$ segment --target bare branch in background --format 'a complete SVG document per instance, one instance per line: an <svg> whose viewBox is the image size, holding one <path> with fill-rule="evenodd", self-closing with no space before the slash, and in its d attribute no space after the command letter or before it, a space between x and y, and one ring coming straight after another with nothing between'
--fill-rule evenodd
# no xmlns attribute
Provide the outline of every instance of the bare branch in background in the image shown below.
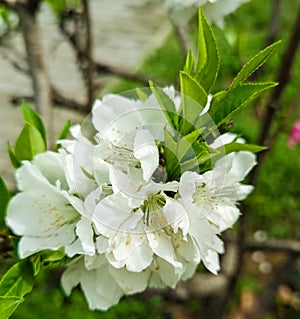
<svg viewBox="0 0 300 319"><path fill-rule="evenodd" d="M245 319L252 319L263 318L274 301L275 296L278 289L280 285L286 282L288 277L294 268L297 260L299 256L295 255L296 254L291 254L274 273L271 280L267 286L264 290L253 310L247 315Z"/></svg>
<svg viewBox="0 0 300 319"><path fill-rule="evenodd" d="M86 80L87 92L88 104L90 110L94 101L95 90L94 89L94 70L93 47L93 43L91 31L91 23L90 12L89 1L87 0L82 0L83 9L82 12L83 19L85 26L85 41L86 61L85 74Z"/></svg>

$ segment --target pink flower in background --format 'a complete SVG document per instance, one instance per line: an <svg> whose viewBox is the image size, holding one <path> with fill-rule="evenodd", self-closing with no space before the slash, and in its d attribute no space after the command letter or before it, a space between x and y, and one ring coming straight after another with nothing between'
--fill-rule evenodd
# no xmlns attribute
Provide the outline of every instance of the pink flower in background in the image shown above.
<svg viewBox="0 0 300 319"><path fill-rule="evenodd" d="M299 143L300 141L300 120L299 120L297 121L296 121L292 127L292 128L289 134L288 143L288 147L292 147Z"/></svg>

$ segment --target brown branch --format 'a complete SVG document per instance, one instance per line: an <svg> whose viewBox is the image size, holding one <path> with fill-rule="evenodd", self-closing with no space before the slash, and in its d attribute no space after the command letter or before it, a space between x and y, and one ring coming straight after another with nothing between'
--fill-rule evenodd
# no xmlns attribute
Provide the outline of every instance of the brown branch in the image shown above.
<svg viewBox="0 0 300 319"><path fill-rule="evenodd" d="M64 97L61 93L56 90L57 89L52 88L52 101L55 107L63 106L64 107L69 109L78 111L79 112L84 114L88 114L90 112L90 108L87 108L86 105L78 103L78 102L72 99Z"/></svg>
<svg viewBox="0 0 300 319"><path fill-rule="evenodd" d="M44 117L49 138L52 136L52 121L51 98L51 92L50 81L42 44L42 38L37 17L40 1L29 1L27 5L18 5L16 9L20 22L20 26L24 41L26 50L29 67L31 75L34 93L36 110Z"/></svg>
<svg viewBox="0 0 300 319"><path fill-rule="evenodd" d="M87 114L91 111L83 104L81 104L74 100L73 99L64 97L60 92L56 89L52 87L52 94L51 99L54 107L59 107L63 106L65 108L77 111L83 114ZM11 98L11 102L16 105L20 104L22 100L31 101L35 100L33 96L14 96Z"/></svg>
<svg viewBox="0 0 300 319"><path fill-rule="evenodd" d="M254 251L264 251L283 252L296 254L300 255L300 241L292 240L266 240L268 241L260 242L247 242L245 245L245 251L249 252Z"/></svg>
<svg viewBox="0 0 300 319"><path fill-rule="evenodd" d="M265 47L266 47L274 42L278 37L278 36L280 29L280 14L281 0L273 0L271 4L271 15L269 27L269 31L267 37L265 41Z"/></svg>
<svg viewBox="0 0 300 319"><path fill-rule="evenodd" d="M269 25L269 29L263 48L267 47L268 46L277 40L280 29L280 15L281 11L280 10L281 4L281 0L272 0L272 2L270 2L271 8L270 20ZM264 66L263 66L253 73L251 77L251 81L253 81L263 72L264 68Z"/></svg>
<svg viewBox="0 0 300 319"><path fill-rule="evenodd" d="M149 82L149 78L141 74L132 72L122 69L118 68L118 67L105 64L99 62L95 62L95 69L97 73L102 74L109 74L114 75L130 80L141 82L143 85L148 86ZM156 85L163 86L163 84L158 81L155 81Z"/></svg>
<svg viewBox="0 0 300 319"><path fill-rule="evenodd" d="M91 29L91 23L90 12L89 1L87 0L82 0L83 9L82 13L85 26L85 51L87 63L86 70L85 69L86 77L87 91L88 103L89 109L91 109L94 99L94 89L95 87L93 82L94 78L94 68L93 51L93 47Z"/></svg>

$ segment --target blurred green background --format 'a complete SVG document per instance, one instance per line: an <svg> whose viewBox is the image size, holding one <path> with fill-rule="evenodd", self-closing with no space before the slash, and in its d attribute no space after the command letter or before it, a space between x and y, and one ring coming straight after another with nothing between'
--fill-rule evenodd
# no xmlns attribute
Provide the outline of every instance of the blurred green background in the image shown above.
<svg viewBox="0 0 300 319"><path fill-rule="evenodd" d="M287 136L292 125L300 116L300 54L297 55L290 81L283 98L283 106L276 119L275 131L280 126L280 132L274 146L269 152L262 166L255 191L247 200L250 210L248 233L250 239L261 238L299 239L300 221L300 144L290 149L287 145ZM59 288L59 271L50 271L39 276L35 289L13 315L13 319L52 318L87 318L111 319L124 318L195 318L201 306L201 300L191 300L187 303L175 305L159 296L142 299L137 296L124 298L118 305L105 312L95 312L89 311L83 294L77 288L68 299ZM221 59L220 73L215 89L220 89L228 85L244 63L263 47L267 36L273 1L252 0L239 8L235 13L226 18L226 37L220 29L215 28ZM170 34L163 46L149 55L139 71L151 79L168 85L177 83L178 71L183 67L184 57L175 34ZM239 281L238 288L231 309L232 315L240 308L246 292L253 296L262 291L264 284L272 273L272 268L280 256L267 254L263 257L270 264L269 272L259 268L258 262L249 255L249 262ZM277 38L283 41L279 49L271 58L258 76L258 80L275 80L281 60L281 55L287 44L299 2L298 0L282 0L281 6L280 30ZM287 284L289 295L286 301L278 292L272 312L262 319L288 318L293 319L300 318L300 265L291 275ZM233 132L239 132L251 143L257 142L266 101L269 94L265 94L234 119ZM101 94L108 92L119 92L140 86L139 82L120 80L104 89ZM196 38L197 23L195 19L190 24L191 40ZM12 260L1 257L1 274L8 267Z"/></svg>

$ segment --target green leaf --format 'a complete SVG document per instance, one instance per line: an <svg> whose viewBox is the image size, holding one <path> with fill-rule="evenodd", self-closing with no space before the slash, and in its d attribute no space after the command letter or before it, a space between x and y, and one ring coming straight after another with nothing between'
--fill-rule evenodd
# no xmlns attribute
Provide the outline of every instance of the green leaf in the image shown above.
<svg viewBox="0 0 300 319"><path fill-rule="evenodd" d="M154 83L150 82L149 82L151 89L157 100L159 104L166 116L171 127L176 131L178 130L178 115L174 103L166 93L161 89L157 87Z"/></svg>
<svg viewBox="0 0 300 319"><path fill-rule="evenodd" d="M50 7L51 7L55 14L59 14L63 13L63 11L67 8L67 4L66 0L45 0L46 4L47 2Z"/></svg>
<svg viewBox="0 0 300 319"><path fill-rule="evenodd" d="M166 170L168 178L169 181L174 180L175 180L177 175L179 174L180 176L180 168L178 159L176 155L177 151L177 144L174 140L170 132L165 129L164 132L164 153L166 165Z"/></svg>
<svg viewBox="0 0 300 319"><path fill-rule="evenodd" d="M233 81L231 85L231 89L232 88L236 87L243 82L252 74L265 63L277 48L281 41L279 41L267 47L254 56L250 61L246 63L238 74Z"/></svg>
<svg viewBox="0 0 300 319"><path fill-rule="evenodd" d="M0 227L2 227L5 225L4 220L6 209L8 203L10 198L10 195L7 187L2 177L0 177Z"/></svg>
<svg viewBox="0 0 300 319"><path fill-rule="evenodd" d="M31 264L32 262L33 271L33 275L35 276L40 272L41 266L41 258L40 254L36 254L30 257Z"/></svg>
<svg viewBox="0 0 300 319"><path fill-rule="evenodd" d="M199 83L193 78L188 74L184 72L180 72L180 76L181 98L181 104L179 112L182 118L179 127L179 131L184 135L188 134L193 129L193 125L197 119L199 115L205 106L207 101L207 95L205 91Z"/></svg>
<svg viewBox="0 0 300 319"><path fill-rule="evenodd" d="M148 98L149 97L147 93L141 88L136 88L136 93L139 99L143 102L145 102Z"/></svg>
<svg viewBox="0 0 300 319"><path fill-rule="evenodd" d="M36 128L40 133L43 138L45 145L47 144L46 141L46 132L44 124L40 116L36 112L26 101L22 101L21 107L23 115L25 122L26 123L30 124Z"/></svg>
<svg viewBox="0 0 300 319"><path fill-rule="evenodd" d="M178 141L177 146L176 155L179 161L181 162L192 157L195 157L195 154L193 146L195 142L196 142L203 131L205 129L200 129L202 130L196 130L185 136L184 136Z"/></svg>
<svg viewBox="0 0 300 319"><path fill-rule="evenodd" d="M256 153L263 151L267 149L267 147L257 145L253 144L246 144L242 143L232 142L233 143L226 144L221 147L221 149L225 149L225 153L228 154L232 152L245 151Z"/></svg>
<svg viewBox="0 0 300 319"><path fill-rule="evenodd" d="M211 158L212 155L209 152L207 144L204 142L197 142L197 143L193 145L193 149L195 156L185 161L181 164L181 169L183 172L186 171L192 171L196 170L197 171L199 170L199 166Z"/></svg>
<svg viewBox="0 0 300 319"><path fill-rule="evenodd" d="M8 153L11 163L15 169L16 168L17 168L21 166L22 165L20 161L19 161L11 147L9 142L7 142L7 149Z"/></svg>
<svg viewBox="0 0 300 319"><path fill-rule="evenodd" d="M198 50L196 70L196 77L198 82L200 83L207 93L209 93L214 84L217 77L218 72L219 68L219 55L216 41L215 36L211 27L208 23L202 11L201 7L199 7L199 19Z"/></svg>
<svg viewBox="0 0 300 319"><path fill-rule="evenodd" d="M40 132L32 125L28 123L26 123L16 142L15 147L15 154L17 158L19 161L26 160L32 160L34 156L35 155L39 153L43 152L46 150L46 146L43 138Z"/></svg>
<svg viewBox="0 0 300 319"><path fill-rule="evenodd" d="M0 282L0 296L11 296L22 297L26 294L30 292L33 288L34 280L32 265L28 260L22 260L10 268L2 278Z"/></svg>
<svg viewBox="0 0 300 319"><path fill-rule="evenodd" d="M8 319L16 309L19 305L19 304L23 302L24 299L20 297L12 296L0 296L0 310L1 308L0 315L0 319Z"/></svg>
<svg viewBox="0 0 300 319"><path fill-rule="evenodd" d="M64 125L58 137L58 140L62 140L67 138L68 137L71 125L71 121L69 119ZM58 143L55 148L55 151L57 151L61 148L61 144L59 143Z"/></svg>
<svg viewBox="0 0 300 319"><path fill-rule="evenodd" d="M248 103L268 89L273 87L277 85L277 83L271 82L267 82L265 83L252 83L242 84L235 88L224 91L221 92L212 99L211 105L208 113L218 127L223 123L230 119L245 107Z"/></svg>
<svg viewBox="0 0 300 319"><path fill-rule="evenodd" d="M42 261L45 265L45 263L49 263L56 262L61 260L66 256L63 248L62 248L55 251L50 250L42 251L41 254L40 252Z"/></svg>
<svg viewBox="0 0 300 319"><path fill-rule="evenodd" d="M8 318L15 310L19 304L23 301L23 297L32 290L34 283L34 270L36 273L36 267L33 267L32 263L27 259L25 259L12 266L5 274L2 278L0 282L0 318Z"/></svg>
<svg viewBox="0 0 300 319"><path fill-rule="evenodd" d="M184 69L183 71L188 74L192 76L194 76L195 70L194 59L193 54L191 49L190 49L187 55L185 63Z"/></svg>

